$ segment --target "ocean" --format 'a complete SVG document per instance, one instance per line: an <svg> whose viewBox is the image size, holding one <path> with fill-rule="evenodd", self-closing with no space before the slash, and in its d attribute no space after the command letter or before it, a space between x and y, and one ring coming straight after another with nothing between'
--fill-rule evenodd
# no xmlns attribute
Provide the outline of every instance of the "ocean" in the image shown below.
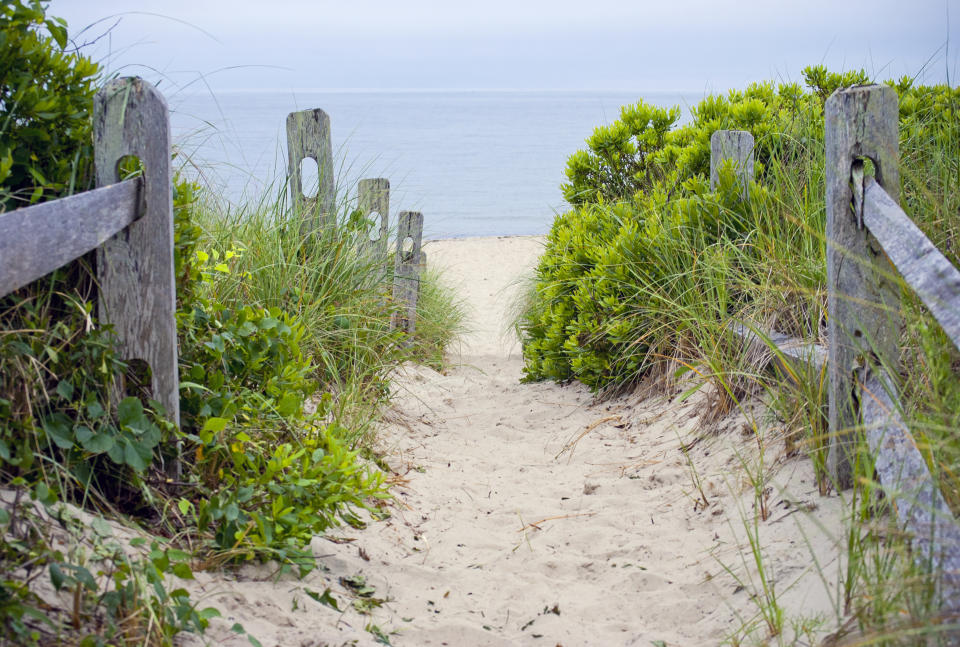
<svg viewBox="0 0 960 647"><path fill-rule="evenodd" d="M424 212L426 238L546 234L556 214L566 209L560 189L568 156L580 148L596 126L616 120L621 106L640 99L663 106L680 105L685 117L702 94L649 92L481 91L237 91L188 94L183 92L168 96L174 140L180 147L188 173L198 174L203 182L235 204L257 200L281 191L286 166L285 121L288 112L320 107L330 115L338 191L349 196L360 178L385 177L391 181L391 215L407 209Z"/></svg>

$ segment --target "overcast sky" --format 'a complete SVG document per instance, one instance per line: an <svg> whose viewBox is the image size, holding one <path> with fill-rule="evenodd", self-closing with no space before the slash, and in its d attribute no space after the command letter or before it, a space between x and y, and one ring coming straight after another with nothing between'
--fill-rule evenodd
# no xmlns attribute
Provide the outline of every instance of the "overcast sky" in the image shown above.
<svg viewBox="0 0 960 647"><path fill-rule="evenodd" d="M919 74L926 83L949 81L955 86L960 72L960 3L955 0L664 0L660 1L570 0L91 0L51 0L49 14L66 18L77 43L89 42L112 26L111 32L87 51L95 58L106 61L109 70L200 91L199 79L214 89L308 89L365 88L657 90L718 91L763 79L800 80L802 67L823 62L833 70L864 68L879 79Z"/></svg>

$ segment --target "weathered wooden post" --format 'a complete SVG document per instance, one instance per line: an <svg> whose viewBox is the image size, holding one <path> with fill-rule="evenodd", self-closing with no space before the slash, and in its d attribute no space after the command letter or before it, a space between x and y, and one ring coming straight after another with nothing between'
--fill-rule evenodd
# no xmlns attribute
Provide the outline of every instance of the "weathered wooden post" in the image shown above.
<svg viewBox="0 0 960 647"><path fill-rule="evenodd" d="M96 94L94 105L94 154L97 186L118 183L120 161L126 157L137 157L143 166L139 217L125 229L105 242L97 251L96 270L99 284L98 317L114 326L122 359L146 362L150 372L150 386L153 397L163 405L169 418L179 425L179 394L175 316L175 293L169 120L166 100L153 86L139 78L125 78L111 81Z"/></svg>
<svg viewBox="0 0 960 647"><path fill-rule="evenodd" d="M390 182L387 178L361 179L358 184L358 206L364 217L373 220L369 234L365 241L368 250L377 252L382 256L386 254L388 238Z"/></svg>
<svg viewBox="0 0 960 647"><path fill-rule="evenodd" d="M393 316L392 325L393 329L403 329L410 337L415 333L421 252L421 243L423 223L423 215L419 212L401 211L398 220L397 246L394 276L393 297L398 310Z"/></svg>
<svg viewBox="0 0 960 647"><path fill-rule="evenodd" d="M895 201L899 199L898 142L898 106L896 90L885 86L865 86L835 91L825 105L826 211L829 349L829 420L830 442L827 467L838 488L851 487L857 440L855 429L860 422L859 399L856 372L867 364L882 364L895 373L898 359L899 309L899 288L891 277L893 270L877 242L863 226L863 158L870 158L876 170L876 180Z"/></svg>
<svg viewBox="0 0 960 647"><path fill-rule="evenodd" d="M303 218L302 229L305 234L313 232L322 227L335 225L333 158L329 115L320 109L288 113L286 122L288 155L288 180L293 208ZM305 194L301 164L307 159L311 159L317 164L319 185L316 197L310 198Z"/></svg>
<svg viewBox="0 0 960 647"><path fill-rule="evenodd" d="M715 189L719 181L719 170L723 162L730 159L734 160L741 186L741 195L745 200L749 194L749 182L754 178L754 136L747 131L719 130L712 134L711 141L710 188Z"/></svg>

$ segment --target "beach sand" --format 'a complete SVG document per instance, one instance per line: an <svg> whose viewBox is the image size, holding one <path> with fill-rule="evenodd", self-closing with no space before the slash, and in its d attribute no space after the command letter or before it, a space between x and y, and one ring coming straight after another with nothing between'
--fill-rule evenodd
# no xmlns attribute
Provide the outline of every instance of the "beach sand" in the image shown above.
<svg viewBox="0 0 960 647"><path fill-rule="evenodd" d="M767 634L757 602L766 598L746 533L759 534L764 575L788 617L823 618L835 626L836 584L842 564L841 500L819 495L808 458L787 456L775 422L767 420L760 403L752 403L745 413L763 421L760 432L769 436L761 465L756 434L742 411L707 429L698 420L709 395L705 388L684 400L679 388L642 398L639 393L599 402L581 384L523 383L519 346L506 335L506 311L534 266L543 238L514 237L434 241L425 245L429 264L439 267L471 308L471 327L444 374L422 367L404 366L393 379L395 398L380 431L380 448L396 482L389 520L370 522L365 529L341 528L312 542L321 567L301 581L262 566L245 568L229 577L201 573L192 590L224 612L207 633L210 644L248 645L247 638L228 630L237 621L265 647L377 644L377 631L392 645L717 645L744 624L757 624L755 639ZM769 518L754 525L755 495L748 474L763 472ZM329 589L341 611L314 600ZM357 575L374 591L357 595ZM792 642L788 623L783 642Z"/></svg>

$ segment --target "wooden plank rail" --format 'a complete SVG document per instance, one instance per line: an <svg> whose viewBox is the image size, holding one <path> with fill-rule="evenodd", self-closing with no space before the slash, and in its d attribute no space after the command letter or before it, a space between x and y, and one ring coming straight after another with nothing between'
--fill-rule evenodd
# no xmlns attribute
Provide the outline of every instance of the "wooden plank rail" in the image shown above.
<svg viewBox="0 0 960 647"><path fill-rule="evenodd" d="M137 178L68 197L0 214L0 295L5 295L44 276L100 246L107 240L131 224L138 217L140 179Z"/></svg>
<svg viewBox="0 0 960 647"><path fill-rule="evenodd" d="M0 295L5 295L90 252L96 251L97 316L100 322L111 325L116 336L119 358L146 371L136 378L144 379L151 396L164 407L167 417L179 426L179 390L175 304L170 128L166 100L153 86L137 78L121 78L108 82L94 97L94 164L98 189L0 215ZM129 158L136 158L142 170L141 177L120 182L120 164ZM125 376L121 375L111 396L115 401L126 394ZM174 476L179 474L179 460L169 466Z"/></svg>
<svg viewBox="0 0 960 647"><path fill-rule="evenodd" d="M863 223L881 245L887 256L909 286L920 298L958 349L960 349L960 273L920 230L872 177L864 177Z"/></svg>
<svg viewBox="0 0 960 647"><path fill-rule="evenodd" d="M928 565L932 571L941 573L940 594L955 610L960 604L960 528L930 474L924 459L900 414L895 382L885 370L865 368L858 374L862 396L861 407L863 424L869 449L875 459L874 468L882 488L889 501L893 502L894 512L901 526L909 530L913 536L912 548L917 560Z"/></svg>
<svg viewBox="0 0 960 647"><path fill-rule="evenodd" d="M733 322L729 329L743 341L745 347L756 353L762 353L766 355L761 369L771 366L783 377L793 380L795 376L807 375L808 366L819 372L826 366L828 353L827 349L822 346L775 331L763 331L758 327L749 325L743 322Z"/></svg>
<svg viewBox="0 0 960 647"><path fill-rule="evenodd" d="M899 371L900 278L919 296L953 342L960 349L960 273L898 206L898 110L896 90L885 86L863 86L836 91L825 104L825 124L827 228L828 349L736 321L729 329L751 350L766 346L770 361L783 377L803 376L810 373L799 369L806 362L821 370L827 365L830 442L827 468L837 488L851 487L860 439L864 435L874 471L901 527L910 535L916 562L938 575L939 594L945 613L960 612L960 526L948 507L901 414L895 377ZM712 173L728 155L735 157L739 168L747 167L745 137L721 130L713 139ZM864 158L873 162L877 178L863 176Z"/></svg>

